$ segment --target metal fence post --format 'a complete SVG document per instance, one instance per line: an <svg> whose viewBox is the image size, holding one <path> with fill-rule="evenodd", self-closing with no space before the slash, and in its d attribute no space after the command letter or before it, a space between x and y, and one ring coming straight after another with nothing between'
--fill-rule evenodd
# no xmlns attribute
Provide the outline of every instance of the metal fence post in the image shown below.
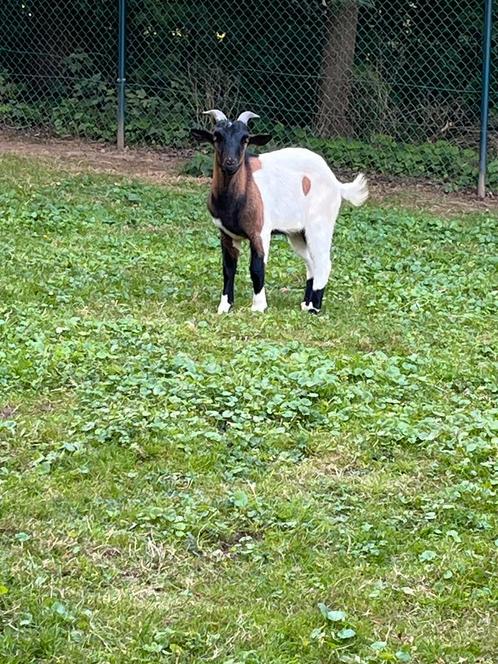
<svg viewBox="0 0 498 664"><path fill-rule="evenodd" d="M484 5L483 44L482 88L481 103L480 151L478 190L478 195L481 199L485 197L485 182L487 166L488 121L489 105L490 70L491 48L492 24L492 10L493 0L485 0Z"/></svg>
<svg viewBox="0 0 498 664"><path fill-rule="evenodd" d="M125 86L126 82L125 75L126 47L126 0L119 0L119 24L118 47L118 75L117 82L118 100L117 123L117 146L118 150L123 150L125 143L124 133L125 117Z"/></svg>

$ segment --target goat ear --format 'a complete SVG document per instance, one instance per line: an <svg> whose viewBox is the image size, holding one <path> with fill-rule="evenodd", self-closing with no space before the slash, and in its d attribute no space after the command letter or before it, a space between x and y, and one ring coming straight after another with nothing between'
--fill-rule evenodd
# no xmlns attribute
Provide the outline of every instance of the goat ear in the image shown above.
<svg viewBox="0 0 498 664"><path fill-rule="evenodd" d="M196 140L200 142L204 142L213 143L213 134L209 131L203 129L199 129L193 128L195 129L191 129L191 137Z"/></svg>
<svg viewBox="0 0 498 664"><path fill-rule="evenodd" d="M260 146L266 145L272 138L272 136L268 134L260 134L258 135L253 135L249 136L249 144Z"/></svg>

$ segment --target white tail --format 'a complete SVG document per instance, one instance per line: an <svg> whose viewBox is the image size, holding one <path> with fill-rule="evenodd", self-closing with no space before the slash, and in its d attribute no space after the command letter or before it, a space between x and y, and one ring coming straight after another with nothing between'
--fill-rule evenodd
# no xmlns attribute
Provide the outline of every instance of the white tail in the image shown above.
<svg viewBox="0 0 498 664"><path fill-rule="evenodd" d="M364 174L360 173L352 183L340 183L340 187L342 198L349 202L356 207L361 206L367 199L369 194L367 181Z"/></svg>

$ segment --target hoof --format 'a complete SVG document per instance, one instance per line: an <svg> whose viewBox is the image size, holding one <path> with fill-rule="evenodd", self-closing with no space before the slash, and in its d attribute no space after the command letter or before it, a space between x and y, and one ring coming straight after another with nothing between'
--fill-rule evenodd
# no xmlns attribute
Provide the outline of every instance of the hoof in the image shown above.
<svg viewBox="0 0 498 664"><path fill-rule="evenodd" d="M256 312L264 312L267 308L267 304L265 292L264 287L259 293L254 295L252 304L251 311Z"/></svg>
<svg viewBox="0 0 498 664"><path fill-rule="evenodd" d="M231 308L231 304L228 301L228 297L224 294L221 299L218 307L217 312L220 315L229 312Z"/></svg>
<svg viewBox="0 0 498 664"><path fill-rule="evenodd" d="M310 303L306 303L304 300L302 303L301 301L301 310L304 311L309 311L312 306L311 301Z"/></svg>
<svg viewBox="0 0 498 664"><path fill-rule="evenodd" d="M312 306L310 306L309 310L308 308L308 312L309 314L318 315L320 312L320 310L315 308Z"/></svg>

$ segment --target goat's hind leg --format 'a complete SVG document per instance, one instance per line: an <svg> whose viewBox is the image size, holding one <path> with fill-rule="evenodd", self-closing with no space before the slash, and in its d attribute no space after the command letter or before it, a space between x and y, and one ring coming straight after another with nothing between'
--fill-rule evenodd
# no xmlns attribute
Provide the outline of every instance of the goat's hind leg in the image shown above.
<svg viewBox="0 0 498 664"><path fill-rule="evenodd" d="M301 310L309 310L312 305L311 301L313 288L313 263L308 248L304 231L299 233L288 234L287 238L297 255L299 255L305 261L306 267L306 278L307 276L304 298L301 304Z"/></svg>
<svg viewBox="0 0 498 664"><path fill-rule="evenodd" d="M309 313L318 314L321 308L323 299L324 291L328 281L331 269L331 263L330 254L333 231L333 226L329 220L325 220L319 225L315 226L313 230L308 230L306 236L309 251L313 264L313 280L310 305L308 309Z"/></svg>

